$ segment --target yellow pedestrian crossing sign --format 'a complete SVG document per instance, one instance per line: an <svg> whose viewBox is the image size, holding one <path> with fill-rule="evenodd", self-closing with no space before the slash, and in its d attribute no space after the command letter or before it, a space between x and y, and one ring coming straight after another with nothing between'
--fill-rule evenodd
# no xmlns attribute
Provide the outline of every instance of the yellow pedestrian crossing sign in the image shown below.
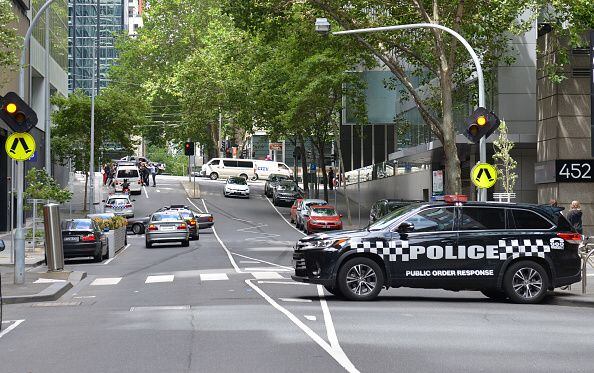
<svg viewBox="0 0 594 373"><path fill-rule="evenodd" d="M24 161L30 159L34 155L36 147L35 141L33 136L28 133L22 133L18 132L10 135L6 141L5 145L5 149L9 157L10 157L18 161Z"/></svg>
<svg viewBox="0 0 594 373"><path fill-rule="evenodd" d="M473 184L479 188L485 189L490 188L496 183L497 179L497 171L495 167L489 164L485 163L478 163L471 169L471 179Z"/></svg>

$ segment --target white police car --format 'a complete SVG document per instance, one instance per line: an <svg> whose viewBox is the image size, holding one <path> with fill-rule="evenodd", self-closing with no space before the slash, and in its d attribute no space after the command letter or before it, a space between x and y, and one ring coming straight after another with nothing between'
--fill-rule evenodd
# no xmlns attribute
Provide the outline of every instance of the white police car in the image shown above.
<svg viewBox="0 0 594 373"><path fill-rule="evenodd" d="M582 238L560 213L561 209L531 204L510 204L486 202L465 202L465 196L446 196L446 202L412 204L394 211L363 230L308 236L298 241L293 255L295 270L293 280L324 285L329 292L353 300L371 300L378 295L382 287L440 288L450 290L476 290L491 298L498 299L508 298L516 303L538 303L546 296L547 290L581 281L579 247Z"/></svg>

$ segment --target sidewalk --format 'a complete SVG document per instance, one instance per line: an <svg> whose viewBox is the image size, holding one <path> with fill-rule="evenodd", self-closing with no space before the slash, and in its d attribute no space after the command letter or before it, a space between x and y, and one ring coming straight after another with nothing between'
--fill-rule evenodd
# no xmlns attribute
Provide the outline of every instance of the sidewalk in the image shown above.
<svg viewBox="0 0 594 373"><path fill-rule="evenodd" d="M68 271L56 272L45 272L46 267L36 268L38 271L29 271L25 272L25 282L22 286L14 284L14 273L11 267L0 266L0 273L2 284L2 300L4 304L11 304L50 301L54 301L58 299L76 284L86 277L86 272L72 272Z"/></svg>

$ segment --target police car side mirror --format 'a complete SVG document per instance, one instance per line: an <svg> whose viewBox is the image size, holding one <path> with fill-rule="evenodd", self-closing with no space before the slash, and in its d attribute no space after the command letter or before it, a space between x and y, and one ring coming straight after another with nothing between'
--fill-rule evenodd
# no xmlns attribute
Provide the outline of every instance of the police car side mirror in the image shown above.
<svg viewBox="0 0 594 373"><path fill-rule="evenodd" d="M414 224L409 222L404 222L400 224L397 229L397 232L401 234L408 233L414 231Z"/></svg>

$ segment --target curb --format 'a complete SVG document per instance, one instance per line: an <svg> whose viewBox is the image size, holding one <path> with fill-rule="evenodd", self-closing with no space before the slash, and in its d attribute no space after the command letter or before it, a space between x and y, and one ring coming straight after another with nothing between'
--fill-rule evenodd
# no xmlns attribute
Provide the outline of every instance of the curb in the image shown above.
<svg viewBox="0 0 594 373"><path fill-rule="evenodd" d="M87 277L86 272L76 271L70 274L67 282L61 283L55 283L49 286L45 289L36 294L19 296L10 296L2 297L3 304L17 304L38 302L51 301L57 300L73 287L72 282L78 282Z"/></svg>
<svg viewBox="0 0 594 373"><path fill-rule="evenodd" d="M38 261L31 263L27 263L25 264L25 268L29 268L36 267L45 263L45 259L39 259ZM1 263L0 266L5 267L14 267L14 264L5 263Z"/></svg>
<svg viewBox="0 0 594 373"><path fill-rule="evenodd" d="M201 198L201 193L199 183L195 183L186 181L180 181L180 182L186 193L189 198ZM195 186L195 194L194 191L194 184Z"/></svg>

